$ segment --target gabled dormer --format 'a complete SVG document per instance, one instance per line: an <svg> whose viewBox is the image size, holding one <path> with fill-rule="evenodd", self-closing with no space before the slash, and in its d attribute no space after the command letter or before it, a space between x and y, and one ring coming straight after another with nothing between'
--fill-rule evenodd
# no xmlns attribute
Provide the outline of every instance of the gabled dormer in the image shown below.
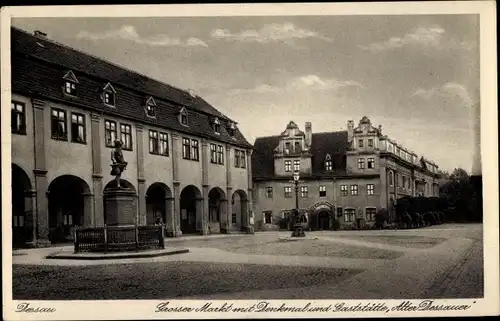
<svg viewBox="0 0 500 321"><path fill-rule="evenodd" d="M324 163L324 167L326 171L332 171L333 169L333 162L330 154L327 153L325 157Z"/></svg>
<svg viewBox="0 0 500 321"><path fill-rule="evenodd" d="M290 121L283 132L281 133L279 141L277 145L274 149L275 171L275 175L280 176L288 176L297 171L305 175L310 175L311 171L311 155L308 148L311 145L306 143L307 138L312 139L312 133L309 135L300 130L296 123L292 121ZM311 130L311 124L306 122L306 130Z"/></svg>
<svg viewBox="0 0 500 321"><path fill-rule="evenodd" d="M234 137L236 129L235 123L231 121L230 120L227 124L227 125L226 129L230 136L233 137Z"/></svg>
<svg viewBox="0 0 500 321"><path fill-rule="evenodd" d="M184 126L188 126L189 125L188 120L188 113L185 107L182 107L180 111L179 110L178 119L179 123Z"/></svg>
<svg viewBox="0 0 500 321"><path fill-rule="evenodd" d="M378 148L378 142L381 135L381 125L377 128L373 126L369 118L364 115L359 122L358 126L355 129L353 121L348 121L348 139L350 143L350 149L353 150L365 152L369 152L373 151Z"/></svg>
<svg viewBox="0 0 500 321"><path fill-rule="evenodd" d="M104 104L111 107L115 107L115 104L116 92L112 85L108 82L104 88L103 89L102 99Z"/></svg>
<svg viewBox="0 0 500 321"><path fill-rule="evenodd" d="M214 132L214 133L219 135L221 130L221 124L218 118L219 117L213 117L211 121L211 125Z"/></svg>
<svg viewBox="0 0 500 321"><path fill-rule="evenodd" d="M73 70L69 70L63 77L63 88L64 94L72 96L77 96L77 86L79 83L78 79L76 77L72 71Z"/></svg>
<svg viewBox="0 0 500 321"><path fill-rule="evenodd" d="M151 118L155 118L156 116L156 110L157 106L155 101L153 97L151 96L146 100L145 107L145 112L147 116Z"/></svg>

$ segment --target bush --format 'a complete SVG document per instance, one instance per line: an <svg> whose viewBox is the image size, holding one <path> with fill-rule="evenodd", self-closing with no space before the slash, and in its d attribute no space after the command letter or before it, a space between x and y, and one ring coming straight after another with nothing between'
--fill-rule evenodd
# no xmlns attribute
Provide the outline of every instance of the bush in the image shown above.
<svg viewBox="0 0 500 321"><path fill-rule="evenodd" d="M378 210L375 216L375 225L374 223L375 228L383 229L384 227L384 223L389 220L387 219L389 218L388 211L384 208Z"/></svg>

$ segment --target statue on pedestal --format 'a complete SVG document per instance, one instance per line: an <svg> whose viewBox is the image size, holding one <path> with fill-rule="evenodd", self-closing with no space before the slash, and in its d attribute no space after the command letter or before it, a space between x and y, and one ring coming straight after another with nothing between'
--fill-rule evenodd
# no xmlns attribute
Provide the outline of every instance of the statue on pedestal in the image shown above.
<svg viewBox="0 0 500 321"><path fill-rule="evenodd" d="M128 164L124 159L122 151L122 142L119 140L115 140L114 145L114 149L111 153L111 159L112 163L111 165L112 169L110 175L114 175L117 184L117 188L121 188L120 181L121 176L122 172L126 169L127 164Z"/></svg>

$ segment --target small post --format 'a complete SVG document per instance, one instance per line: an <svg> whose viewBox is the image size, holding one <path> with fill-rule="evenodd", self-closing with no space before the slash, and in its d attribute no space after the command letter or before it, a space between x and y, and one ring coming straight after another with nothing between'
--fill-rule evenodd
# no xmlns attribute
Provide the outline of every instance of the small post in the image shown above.
<svg viewBox="0 0 500 321"><path fill-rule="evenodd" d="M134 225L135 237L135 241L136 251L140 250L139 249L139 241L138 232L138 228L137 224Z"/></svg>
<svg viewBox="0 0 500 321"><path fill-rule="evenodd" d="M161 230L160 235L160 245L162 249L165 249L165 226L162 224L160 227Z"/></svg>
<svg viewBox="0 0 500 321"><path fill-rule="evenodd" d="M78 253L79 251L79 242L77 237L78 233L77 234L78 226L76 226L74 230L74 253Z"/></svg>
<svg viewBox="0 0 500 321"><path fill-rule="evenodd" d="M107 253L108 251L108 246L107 229L107 225L105 224L103 229L104 231L104 253Z"/></svg>

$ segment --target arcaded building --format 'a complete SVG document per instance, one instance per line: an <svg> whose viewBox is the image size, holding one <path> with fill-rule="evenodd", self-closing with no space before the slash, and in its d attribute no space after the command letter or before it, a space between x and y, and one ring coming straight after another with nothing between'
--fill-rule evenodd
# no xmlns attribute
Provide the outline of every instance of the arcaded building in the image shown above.
<svg viewBox="0 0 500 321"><path fill-rule="evenodd" d="M166 224L167 235L176 236L192 233L202 234L238 231L249 224L251 209L251 146L238 129L237 124L194 93L178 89L93 56L51 41L41 32L30 34L12 27L11 31L12 119L12 217L13 241L17 244L37 245L70 241L75 226L101 226L106 225L104 191L115 178L110 175L111 151L115 139L123 141L123 153L128 165L122 176L123 185L133 189L137 197L137 224L153 224L159 220Z"/></svg>
<svg viewBox="0 0 500 321"><path fill-rule="evenodd" d="M347 122L347 130L335 132L313 133L311 122L306 122L304 132L292 120L280 135L256 139L252 156L253 179L256 229L276 229L281 219L289 215L295 207L295 184L293 180L293 173L299 171L298 197L299 209L308 211L308 224L311 229L331 229L333 219L337 218L345 228L373 223L376 211L380 209L390 209L396 200L403 196L438 196L439 190L437 179L438 168L436 164L410 151L383 134L380 126L374 127L368 117L363 117L355 127L353 120Z"/></svg>

